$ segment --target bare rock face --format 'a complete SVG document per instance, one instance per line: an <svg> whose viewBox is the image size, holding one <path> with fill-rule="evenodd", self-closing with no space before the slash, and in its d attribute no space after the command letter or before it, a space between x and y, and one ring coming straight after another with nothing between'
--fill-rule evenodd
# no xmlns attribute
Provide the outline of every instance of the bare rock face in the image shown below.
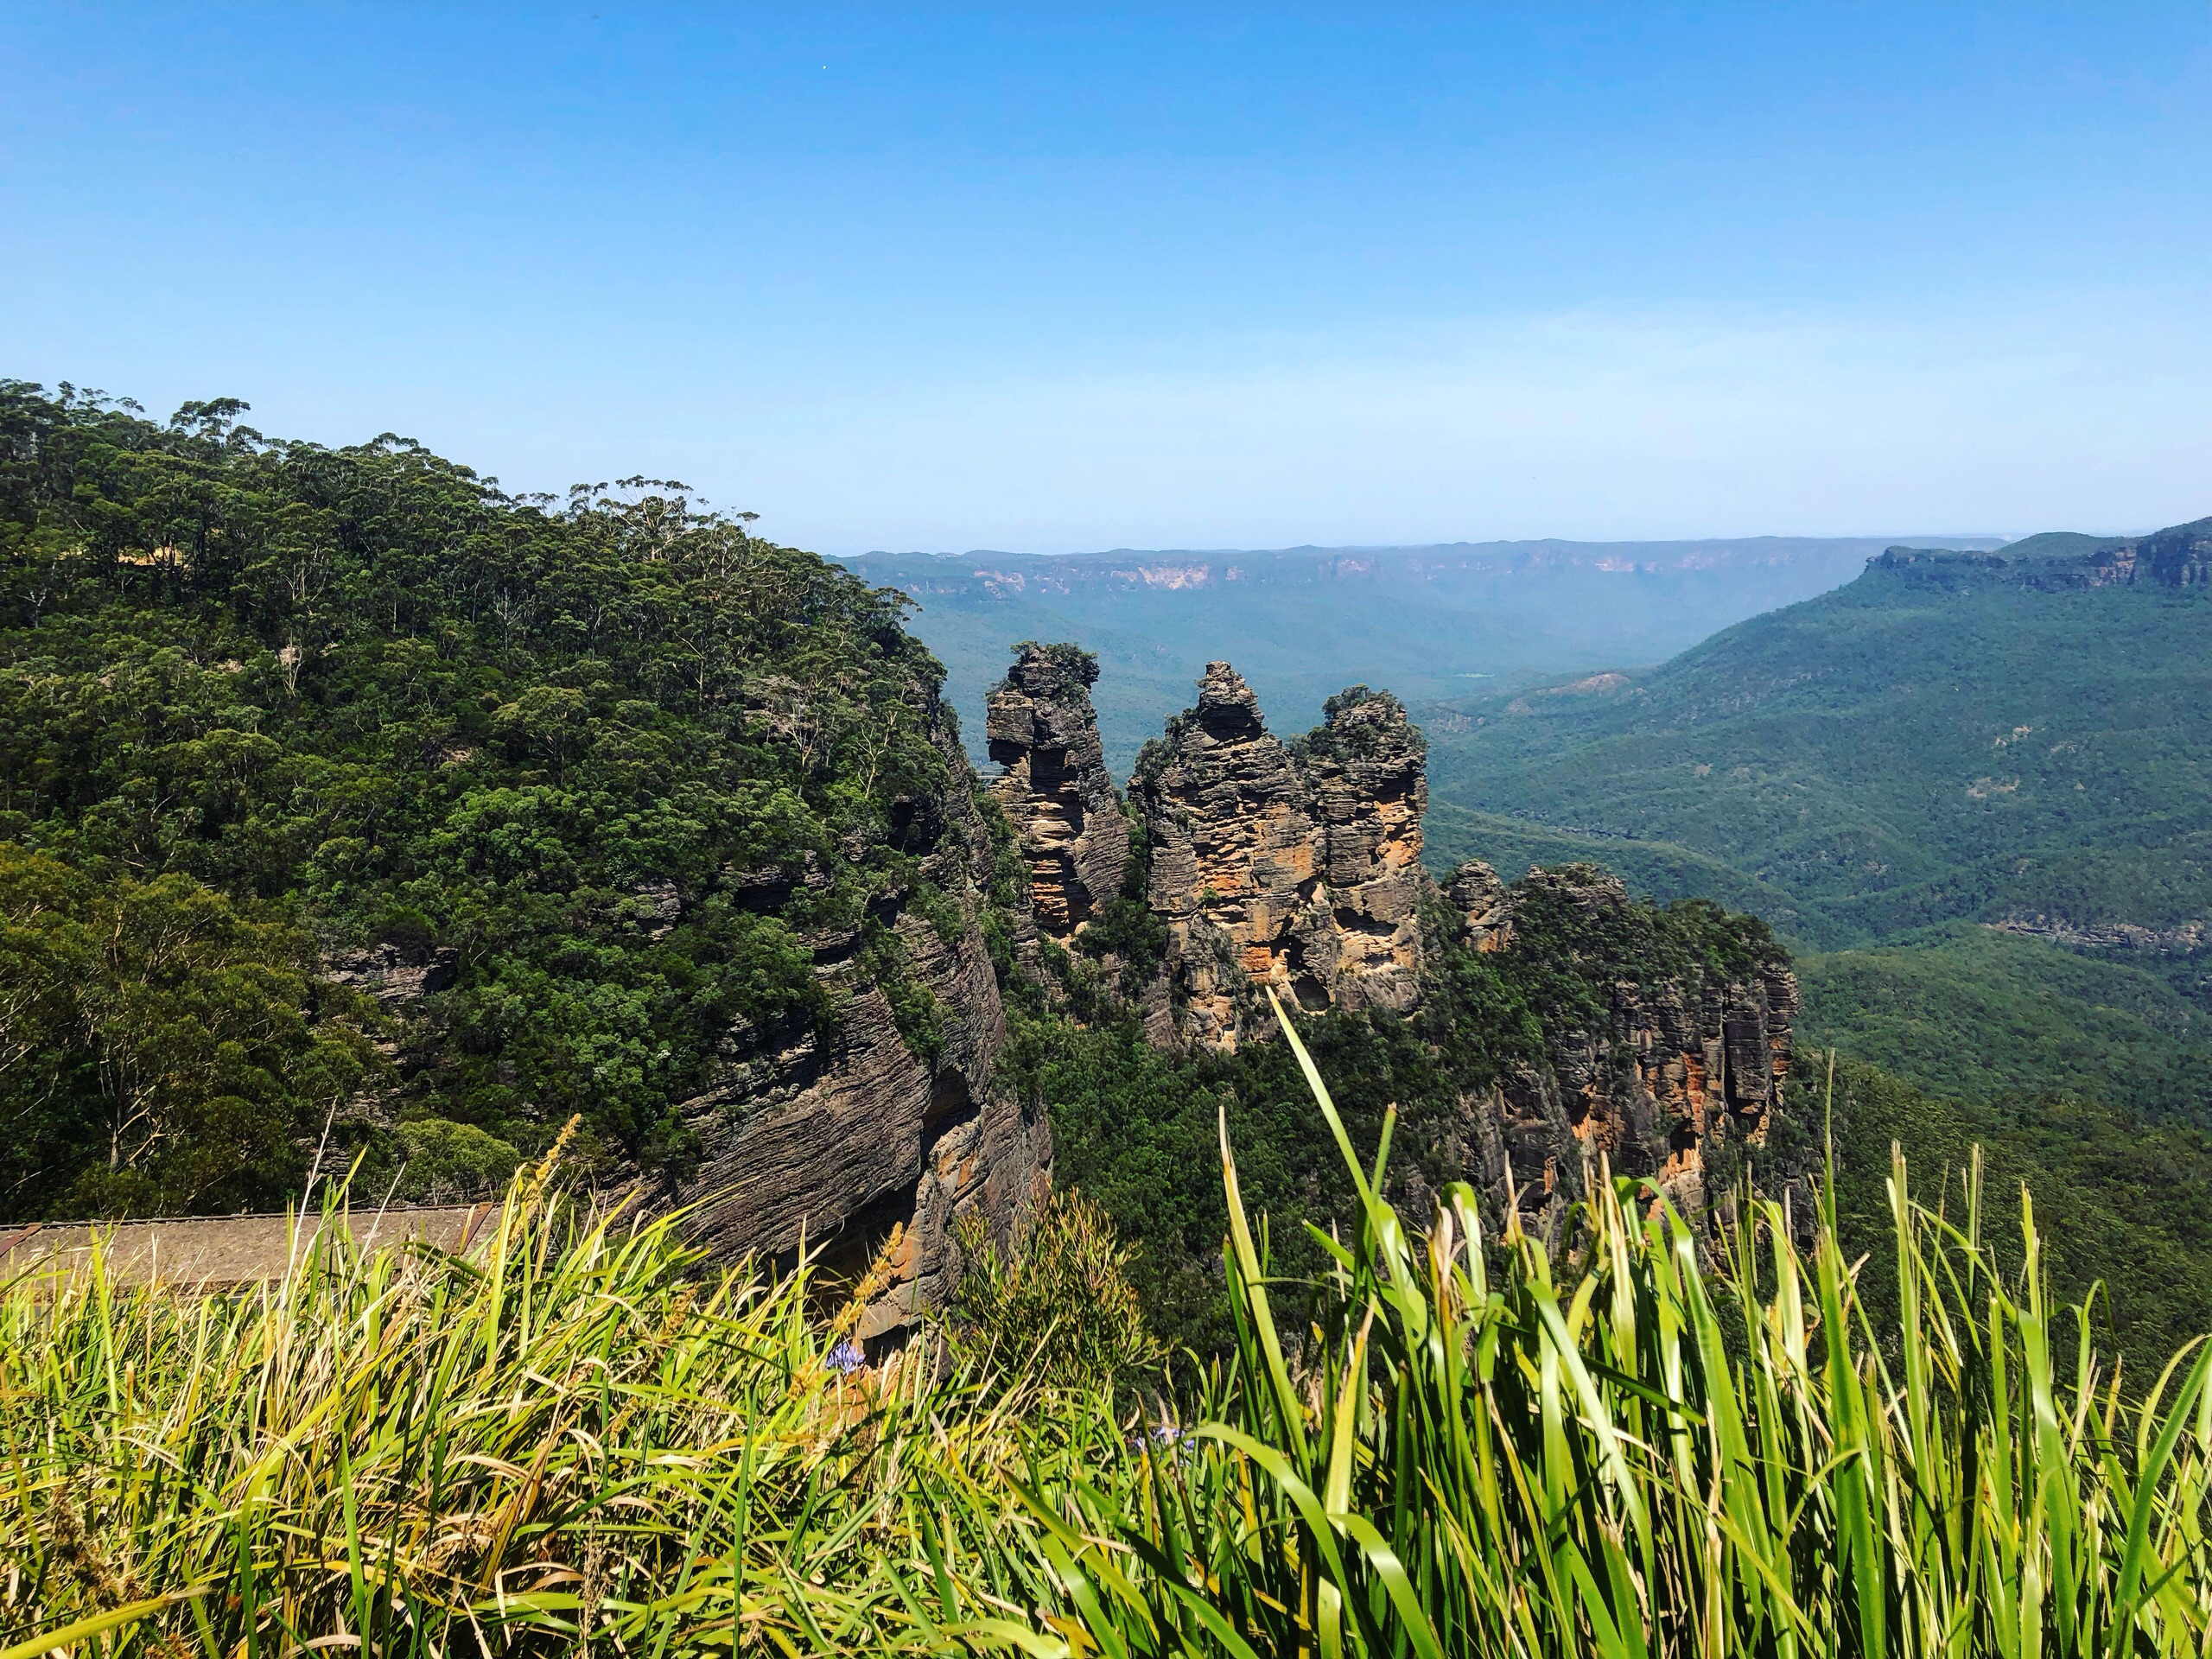
<svg viewBox="0 0 2212 1659"><path fill-rule="evenodd" d="M999 1083L995 1068L1007 1032L995 973L978 922L989 839L963 782L972 777L939 709L931 708L932 732L953 782L938 796L914 804L917 825L936 821L961 833L932 836L920 874L959 902L961 925L951 938L903 901L875 914L903 949L907 980L935 999L935 1044L915 1045L901 1035L889 996L859 963L860 927L827 931L810 939L817 980L830 991L836 1015L826 1028L810 1023L731 1030L714 1086L680 1109L700 1143L699 1166L679 1197L704 1202L694 1230L703 1242L732 1253L754 1249L783 1260L822 1245L829 1268L858 1276L896 1234L890 1282L866 1307L855 1334L875 1353L900 1344L949 1289L960 1267L950 1232L957 1214L979 1209L1003 1239L1050 1179L1050 1126ZM754 873L771 898L810 878L806 872Z"/></svg>
<svg viewBox="0 0 2212 1659"><path fill-rule="evenodd" d="M1511 938L1511 893L1490 865L1479 860L1469 860L1458 867L1441 889L1446 901L1459 915L1466 941L1480 952L1503 950Z"/></svg>
<svg viewBox="0 0 2212 1659"><path fill-rule="evenodd" d="M1087 925L1099 907L1120 893L1130 859L1130 832L1103 757L1088 688L1098 678L1096 659L1070 645L1020 646L1016 661L988 699L987 732L990 757L1005 769L991 787L1015 831L1029 868L1034 919L1040 932L1064 944Z"/></svg>
<svg viewBox="0 0 2212 1659"><path fill-rule="evenodd" d="M2212 585L2212 518L2167 528L2143 539L2136 547L2136 560L2141 569L2152 581L2176 587L2202 587Z"/></svg>
<svg viewBox="0 0 2212 1659"><path fill-rule="evenodd" d="M323 972L332 981L373 996L385 1010L405 1012L426 997L445 989L454 982L459 958L455 949L411 943L381 942L364 947L324 953Z"/></svg>
<svg viewBox="0 0 2212 1659"><path fill-rule="evenodd" d="M1429 882L1421 867L1422 817L1427 802L1424 743L1395 697L1357 686L1328 701L1325 723L1297 741L1294 753L1319 838L1321 875L1336 947L1332 999L1341 1006L1409 1009L1418 1000L1421 953L1420 908Z"/></svg>
<svg viewBox="0 0 2212 1659"><path fill-rule="evenodd" d="M1164 738L1145 746L1130 790L1146 824L1152 852L1147 901L1168 926L1170 960L1185 1039L1232 1050L1256 1002L1255 987L1268 986L1312 1006L1325 1002L1334 969L1334 935L1314 903L1321 853L1316 829L1289 753L1267 729L1255 696L1228 663L1207 664L1196 707L1173 720Z"/></svg>
<svg viewBox="0 0 2212 1659"><path fill-rule="evenodd" d="M1624 981L1614 985L1609 1009L1593 1029L1554 1033L1544 1065L1505 1079L1486 1101L1467 1103L1476 1142L1467 1151L1501 1205L1511 1198L1528 1224L1555 1215L1582 1192L1587 1173L1601 1158L1615 1174L1652 1176L1687 1214L1705 1208L1708 1174L1716 1162L1730 1165L1763 1141L1780 1102L1791 1058L1791 1022L1798 1006L1798 987L1778 949L1740 976L1725 979L1700 973L1657 982ZM1487 867L1462 867L1446 890L1456 906L1467 899L1467 936L1483 949L1482 929L1508 928L1515 901L1560 900L1594 924L1628 907L1627 893L1618 879L1585 866L1534 870L1515 888L1499 888Z"/></svg>
<svg viewBox="0 0 2212 1659"><path fill-rule="evenodd" d="M1148 905L1166 923L1181 1039L1231 1050L1250 1031L1265 987L1311 1009L1332 1006L1410 1008L1417 999L1421 955L1419 907L1427 883L1419 863L1427 795L1422 745L1395 699L1357 688L1331 702L1326 724L1288 747L1268 734L1253 692L1227 663L1211 663L1199 683L1199 700L1142 753L1130 788L1151 842Z"/></svg>

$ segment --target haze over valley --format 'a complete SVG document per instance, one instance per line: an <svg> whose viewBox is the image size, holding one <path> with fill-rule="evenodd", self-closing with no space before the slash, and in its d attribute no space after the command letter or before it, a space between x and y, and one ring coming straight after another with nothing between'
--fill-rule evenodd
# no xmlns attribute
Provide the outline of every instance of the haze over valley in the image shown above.
<svg viewBox="0 0 2212 1659"><path fill-rule="evenodd" d="M1141 743L1184 703L1205 662L1228 652L1270 708L1298 721L1316 717L1325 697L1355 682L1386 686L1409 702L1450 701L1479 690L1510 690L1560 674L1658 663L1731 623L1843 584L1897 537L1762 537L1729 541L1581 543L1558 540L1240 551L1129 550L1075 556L873 554L841 562L868 582L897 588L916 602L909 625L948 667L947 686L972 753L983 759L979 709L1011 646L1024 639L1080 640L1108 669L1094 694L1109 760L1125 772ZM1945 537L1949 545L1991 549L2001 537Z"/></svg>

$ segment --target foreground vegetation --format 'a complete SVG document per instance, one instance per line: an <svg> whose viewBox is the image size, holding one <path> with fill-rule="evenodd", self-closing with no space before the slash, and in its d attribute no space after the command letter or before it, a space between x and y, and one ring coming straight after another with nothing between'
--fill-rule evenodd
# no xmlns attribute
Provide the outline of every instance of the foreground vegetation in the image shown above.
<svg viewBox="0 0 2212 1659"><path fill-rule="evenodd" d="M320 1247L286 1282L249 1294L197 1298L117 1287L99 1273L0 1293L0 1632L3 1659L79 1642L112 1655L613 1651L1490 1654L2197 1653L2212 1637L2212 1581L2202 1553L2212 1462L2212 1350L2190 1343L2158 1376L2121 1374L2044 1295L2032 1209L2022 1201L2018 1275L1997 1266L1974 1172L1934 1210L1912 1202L1897 1162L1887 1258L1847 1262L1832 1224L1750 1202L1716 1243L1631 1182L1600 1182L1559 1257L1512 1228L1488 1237L1464 1186L1433 1217L1402 1217L1382 1198L1391 1122L1362 1151L1293 1039L1357 1198L1357 1228L1319 1243L1332 1267L1310 1286L1270 1276L1265 1219L1247 1217L1223 1136L1233 1359L1186 1380L1180 1424L1115 1415L1106 1387L923 1365L845 1373L847 1308L825 1313L804 1274L775 1284L696 1258L672 1222L573 1214L537 1174L517 1183L497 1233L472 1261Z"/></svg>

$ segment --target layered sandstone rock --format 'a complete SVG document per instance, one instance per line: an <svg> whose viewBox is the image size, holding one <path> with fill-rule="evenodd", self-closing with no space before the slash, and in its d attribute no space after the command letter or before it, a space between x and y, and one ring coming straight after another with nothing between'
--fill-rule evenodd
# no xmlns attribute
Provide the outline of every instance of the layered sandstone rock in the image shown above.
<svg viewBox="0 0 2212 1659"><path fill-rule="evenodd" d="M1756 951L1742 972L1724 978L1697 969L1667 980L1620 981L1602 1018L1592 1028L1550 1032L1544 1063L1505 1078L1483 1099L1464 1102L1459 1151L1501 1205L1516 1206L1528 1225L1549 1220L1581 1193L1601 1159L1612 1173L1652 1177L1688 1214L1704 1208L1714 1165L1732 1173L1746 1150L1764 1141L1780 1103L1791 1058L1791 1022L1798 1006L1798 988L1782 950ZM1504 887L1485 865L1470 865L1455 873L1445 889L1477 949L1510 944L1515 905L1551 900L1598 929L1627 911L1629 900L1620 880L1586 865L1533 870L1516 887Z"/></svg>
<svg viewBox="0 0 2212 1659"><path fill-rule="evenodd" d="M1421 950L1420 909L1429 882L1421 867L1422 818L1427 802L1424 744L1395 697L1360 686L1329 700L1324 724L1298 741L1294 752L1319 838L1322 900L1327 907L1336 948L1330 991L1340 1006L1409 1009L1418 1000Z"/></svg>
<svg viewBox="0 0 2212 1659"><path fill-rule="evenodd" d="M1466 941L1478 951L1488 952L1503 949L1511 939L1511 899L1509 890L1489 863L1471 859L1459 866L1441 888L1445 901L1457 915Z"/></svg>
<svg viewBox="0 0 2212 1659"><path fill-rule="evenodd" d="M1166 924L1181 1039L1231 1050L1252 1029L1262 987L1311 1009L1332 1006L1409 1008L1418 998L1421 955L1419 914L1427 880L1419 865L1427 794L1422 745L1396 699L1357 687L1331 702L1324 726L1287 747L1268 733L1253 692L1227 663L1210 663L1199 683L1199 701L1142 753L1130 789L1152 848L1147 902Z"/></svg>
<svg viewBox="0 0 2212 1659"><path fill-rule="evenodd" d="M1098 677L1095 658L1072 646L1029 644L1020 648L1016 661L988 699L987 735L990 757L1004 769L991 786L1015 832L1030 874L1033 917L1040 932L1065 944L1122 890L1130 859L1130 831L1103 757L1088 688Z"/></svg>
<svg viewBox="0 0 2212 1659"><path fill-rule="evenodd" d="M1290 753L1267 729L1255 696L1228 663L1207 664L1196 707L1173 718L1164 738L1145 746L1130 789L1146 825L1151 854L1147 901L1168 926L1171 970L1186 1039L1232 1049L1255 1007L1255 987L1268 986L1311 1006L1326 1001L1334 962L1332 931L1314 902L1322 853Z"/></svg>
<svg viewBox="0 0 2212 1659"><path fill-rule="evenodd" d="M922 853L918 874L959 903L963 925L951 940L897 896L873 915L901 947L906 978L935 999L935 1052L921 1053L901 1035L887 990L860 963L861 926L827 930L810 938L817 976L830 993L835 1021L732 1028L712 1087L681 1107L701 1154L679 1197L707 1199L694 1229L703 1242L732 1253L755 1251L789 1260L802 1244L826 1247L829 1267L857 1275L896 1234L890 1281L866 1308L855 1333L874 1351L900 1344L948 1290L959 1265L951 1235L955 1215L976 1208L1006 1236L1049 1177L1052 1140L1042 1110L1019 1103L996 1076L1007 1031L996 979L978 922L989 838L964 784L972 776L939 709L931 708L931 731L953 781L942 793L918 802L906 835ZM761 909L779 909L795 887L821 881L819 871L763 871L734 880L740 895L757 886Z"/></svg>

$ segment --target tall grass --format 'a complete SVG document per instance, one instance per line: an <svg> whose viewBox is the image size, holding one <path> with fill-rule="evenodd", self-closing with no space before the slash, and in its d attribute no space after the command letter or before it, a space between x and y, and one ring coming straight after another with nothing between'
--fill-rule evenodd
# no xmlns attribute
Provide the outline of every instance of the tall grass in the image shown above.
<svg viewBox="0 0 2212 1659"><path fill-rule="evenodd" d="M1384 1199L1389 1139L1363 1160L1302 1046L1296 1051L1359 1195L1357 1236L1321 1239L1335 1266L1318 1287L1271 1280L1223 1133L1235 1351L1197 1376L1186 1423L1131 1433L1099 1393L904 1371L844 1377L827 1360L851 1315L813 1315L804 1278L772 1284L696 1258L667 1221L564 1216L526 1179L480 1257L356 1253L334 1236L287 1280L254 1295L191 1299L79 1280L0 1292L0 1659L84 1639L116 1655L373 1653L1015 1652L1044 1655L2113 1656L2212 1651L2212 1577L2203 1555L2212 1425L2207 1349L2189 1343L2158 1377L2125 1378L2100 1366L2082 1319L2045 1305L2031 1207L2019 1207L2025 1270L2008 1276L1985 1243L1982 1197L1970 1172L1948 1210L1915 1203L1897 1160L1886 1257L1847 1262L1831 1224L1752 1201L1716 1243L1636 1182L1600 1179L1563 1255L1514 1230L1485 1238L1464 1185L1414 1226ZM1877 1324L1858 1291L1870 1273L1893 1275L1895 1318Z"/></svg>
<svg viewBox="0 0 2212 1659"><path fill-rule="evenodd" d="M397 1654L931 1651L982 1635L976 1621L1022 1614L1046 1590L1029 1559L1001 1544L1021 1475L1052 1482L1055 1457L1091 1462L1089 1440L1120 1446L1116 1426L1080 1397L1060 1402L1048 1425L1016 1434L1009 1418L1021 1405L907 1371L848 1377L830 1363L858 1303L824 1320L804 1274L771 1285L743 1268L715 1269L683 1245L673 1220L567 1214L535 1175L518 1182L485 1248L465 1261L417 1249L364 1255L329 1228L286 1279L252 1294L191 1296L111 1284L99 1259L67 1282L22 1281L0 1294L0 1649L13 1656L88 1640L111 1652L284 1656L335 1649Z"/></svg>
<svg viewBox="0 0 2212 1659"><path fill-rule="evenodd" d="M1777 1205L1755 1202L1709 1264L1691 1227L1648 1185L1601 1181L1567 1262L1511 1227L1486 1249L1470 1191L1454 1186L1433 1228L1416 1233L1381 1198L1390 1128L1370 1166L1358 1159L1309 1056L1297 1052L1359 1193L1357 1238L1320 1240L1336 1263L1321 1316L1292 1344L1240 1203L1224 1128L1237 1349L1183 1459L1159 1459L1134 1493L1081 1493L1052 1522L1054 1560L1088 1635L1104 1652L1686 1656L2198 1654L2212 1647L2212 1583L2203 1549L2212 1436L2211 1353L2192 1342L2137 1394L2100 1368L2082 1318L2056 1320L2043 1293L2031 1205L2021 1197L2025 1270L2008 1281L1985 1244L1979 1182L1969 1173L1955 1217L1915 1204L1893 1152L1891 1262L1847 1262L1827 1216L1804 1251ZM1877 1331L1857 1294L1860 1274L1897 1274L1897 1326Z"/></svg>

